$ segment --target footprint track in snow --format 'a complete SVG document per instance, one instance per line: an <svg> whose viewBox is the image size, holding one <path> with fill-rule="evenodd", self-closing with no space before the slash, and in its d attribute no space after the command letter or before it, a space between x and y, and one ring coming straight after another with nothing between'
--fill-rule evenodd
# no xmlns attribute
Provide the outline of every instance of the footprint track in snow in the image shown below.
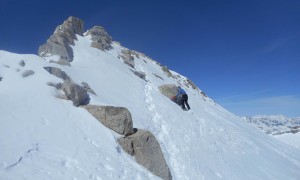
<svg viewBox="0 0 300 180"><path fill-rule="evenodd" d="M171 139L165 140L170 133L168 127L167 122L163 120L161 115L157 110L157 108L153 101L152 93L153 89L150 80L147 80L145 84L145 100L147 104L148 110L150 111L152 118L152 120L154 124L153 133L157 135L158 140L161 142L165 142L166 141L168 142L167 147L161 147L167 149L164 151L168 151L169 157L169 161L172 165L174 176L176 173L176 176L180 177L183 179L187 179L187 177L185 174L186 167L183 167L181 162L177 159L179 152L180 154L180 150L176 145L176 143L172 140ZM186 137L185 141L190 141L190 139Z"/></svg>
<svg viewBox="0 0 300 180"><path fill-rule="evenodd" d="M156 106L157 105L153 104L153 99L151 93L151 92L153 89L151 85L151 82L148 80L145 84L145 96L148 109L151 113L152 115L152 119L155 123L155 125L157 128L160 123L161 125L160 121L161 119L161 115L156 111Z"/></svg>

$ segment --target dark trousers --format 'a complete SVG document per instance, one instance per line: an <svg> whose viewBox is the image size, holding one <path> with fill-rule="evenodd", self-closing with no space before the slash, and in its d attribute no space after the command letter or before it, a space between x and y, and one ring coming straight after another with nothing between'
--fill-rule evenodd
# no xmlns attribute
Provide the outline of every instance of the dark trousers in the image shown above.
<svg viewBox="0 0 300 180"><path fill-rule="evenodd" d="M188 103L188 95L187 94L183 94L182 97L181 101L181 105L182 109L186 109L185 106L186 105L189 111L190 107Z"/></svg>

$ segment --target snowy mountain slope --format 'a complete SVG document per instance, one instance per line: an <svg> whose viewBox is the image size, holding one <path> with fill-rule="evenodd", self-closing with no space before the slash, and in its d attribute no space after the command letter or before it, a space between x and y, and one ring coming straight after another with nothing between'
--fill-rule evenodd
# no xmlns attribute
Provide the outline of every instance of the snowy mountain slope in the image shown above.
<svg viewBox="0 0 300 180"><path fill-rule="evenodd" d="M124 155L120 155L120 151L113 135L111 131L99 123L89 114L83 109L74 107L71 102L58 99L54 97L56 93L53 88L49 87L45 83L49 81L59 82L61 80L49 74L41 67L49 65L46 61L34 55L18 55L5 52L1 52L1 74L3 77L0 90L1 94L1 119L0 140L1 144L0 149L1 154L0 159L1 164L0 179L100 179L100 177L104 179L142 179L153 176L142 168L131 161L130 157ZM23 79L16 70L17 68L21 69L18 63L23 58L26 64L24 69L31 69L35 71L35 75ZM3 68L2 64L8 65L10 68Z"/></svg>
<svg viewBox="0 0 300 180"><path fill-rule="evenodd" d="M73 106L71 101L59 99L54 96L58 93L53 87L48 86L46 82L62 82L62 80L48 73L42 67L51 66L60 68L68 74L76 83L87 82L98 96L90 94L91 100L89 104L121 106L128 108L132 115L134 127L149 130L155 135L159 142L171 172L173 179L298 179L300 175L300 152L296 148L289 147L265 134L254 129L239 118L221 107L212 100L204 96L197 90L183 86L189 96L189 101L192 111L186 112L159 92L158 87L163 84L179 84L183 85L186 78L180 75L177 79L167 76L162 69L156 62L145 56L134 57L136 70L146 72L146 81L136 76L126 64L118 57L124 48L116 43L112 43L113 49L105 51L90 47L91 41L89 36L77 36L78 40L73 47L74 58L70 66L63 66L47 62L55 57L50 57L46 60L35 55L21 55L0 51L0 76L4 78L0 82L0 124L0 179L156 179L157 177L135 162L133 158L124 152L115 140L120 136L102 125L82 108ZM26 69L34 70L35 74L25 78L20 75ZM25 68L18 65L22 59L25 63ZM174 75L178 74L171 71Z"/></svg>

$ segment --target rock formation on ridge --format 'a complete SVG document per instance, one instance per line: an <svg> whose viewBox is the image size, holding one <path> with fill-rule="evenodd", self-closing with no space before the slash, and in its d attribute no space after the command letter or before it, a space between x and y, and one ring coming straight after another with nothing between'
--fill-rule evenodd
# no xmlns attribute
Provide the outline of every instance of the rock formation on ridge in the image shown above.
<svg viewBox="0 0 300 180"><path fill-rule="evenodd" d="M69 65L69 64L73 59L73 51L70 45L74 45L74 40L77 40L76 34L82 36L83 34L84 23L81 19L74 17L69 17L63 24L58 26L55 30L54 32L47 41L46 43L40 46L38 51L38 55L42 57L47 57L55 55L59 56L59 58L58 62L54 61L51 61L62 65Z"/></svg>
<svg viewBox="0 0 300 180"><path fill-rule="evenodd" d="M112 43L112 39L109 35L105 30L103 27L99 26L94 26L93 28L88 31L85 35L86 36L91 35L91 41L92 39L91 47L93 47L105 51L103 50L108 50L112 48L111 43Z"/></svg>

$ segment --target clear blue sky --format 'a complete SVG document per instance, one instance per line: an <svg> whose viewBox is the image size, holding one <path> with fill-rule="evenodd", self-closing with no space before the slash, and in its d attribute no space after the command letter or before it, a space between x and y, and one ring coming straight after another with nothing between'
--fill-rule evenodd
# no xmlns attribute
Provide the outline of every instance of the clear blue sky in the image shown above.
<svg viewBox="0 0 300 180"><path fill-rule="evenodd" d="M49 1L35 0L0 0L0 49L20 53L32 53L37 54L38 47L45 42L53 32L56 26L60 24L71 15L85 20L85 30L95 25L102 25L114 39L126 47L142 52L173 70L185 75L197 84L207 95L232 112L238 115L275 114L281 114L291 117L300 116L300 0L253 0L249 1L237 0L211 0L207 1L197 0L184 1L180 0L109 0L105 1L99 0L53 0Z"/></svg>

